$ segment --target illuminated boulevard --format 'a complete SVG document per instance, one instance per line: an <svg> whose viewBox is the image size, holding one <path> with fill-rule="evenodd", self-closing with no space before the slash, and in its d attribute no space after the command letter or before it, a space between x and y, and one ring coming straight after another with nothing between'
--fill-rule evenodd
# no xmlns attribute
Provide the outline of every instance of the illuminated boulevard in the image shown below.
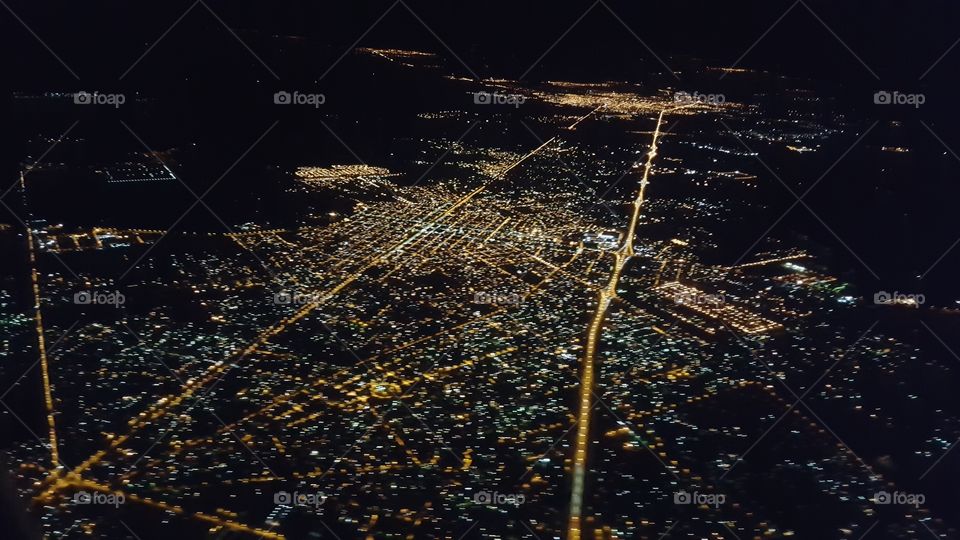
<svg viewBox="0 0 960 540"><path fill-rule="evenodd" d="M659 114L640 184L640 189L634 202L632 215L623 245L617 250L611 276L607 286L600 291L596 309L589 326L581 376L578 420L573 463L573 474L570 505L570 514L567 539L576 540L581 537L582 528L581 524L586 465L588 456L592 402L597 344L604 319L610 302L616 295L616 291L622 271L628 261L633 255L633 239L654 159L657 154L657 143L664 115L667 110L662 110Z"/></svg>

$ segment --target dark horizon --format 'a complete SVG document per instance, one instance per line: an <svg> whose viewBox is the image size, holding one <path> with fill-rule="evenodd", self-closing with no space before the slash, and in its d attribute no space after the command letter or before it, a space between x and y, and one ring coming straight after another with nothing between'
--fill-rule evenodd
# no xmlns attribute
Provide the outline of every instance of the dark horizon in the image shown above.
<svg viewBox="0 0 960 540"><path fill-rule="evenodd" d="M663 70L656 57L692 56L717 66L736 66L848 84L936 85L955 82L952 76L960 60L947 52L955 42L949 31L960 23L960 6L945 1L931 2L923 9L906 9L896 2L748 1L731 5L715 2L683 1L644 6L618 0L550 5L538 1L488 2L453 6L415 0L400 3L389 0L330 6L300 1L279 6L264 2L175 2L134 6L119 2L97 2L65 6L17 0L7 3L18 18L5 17L7 43L19 45L7 63L21 76L9 86L27 91L33 82L72 84L76 79L94 84L115 83L123 74L128 84L159 81L151 71L166 60L197 67L218 60L206 54L225 53L250 61L246 75L255 75L254 60L229 31L251 40L250 48L264 59L262 75L269 78L271 69L284 79L299 75L270 65L284 61L271 46L271 40L305 38L315 42L315 51L337 57L359 39L359 46L407 48L441 53L461 72L472 71L481 77L516 79L534 65L545 52L543 74L569 63L581 70L611 68L605 63L590 62L591 56L616 50ZM142 70L126 70L168 30L166 35ZM295 66L300 74L322 73L331 62ZM31 35L31 29L62 59L64 66ZM186 50L194 52L189 56L176 56ZM257 51L258 42L267 49Z"/></svg>

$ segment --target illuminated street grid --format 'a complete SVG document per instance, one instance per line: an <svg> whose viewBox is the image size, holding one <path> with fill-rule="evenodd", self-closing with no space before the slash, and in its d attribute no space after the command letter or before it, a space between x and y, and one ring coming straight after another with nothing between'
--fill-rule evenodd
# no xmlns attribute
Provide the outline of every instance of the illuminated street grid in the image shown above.
<svg viewBox="0 0 960 540"><path fill-rule="evenodd" d="M779 378L810 384L844 353L847 358L809 395L859 407L863 397L848 385L863 371L894 378L915 351L862 326L831 329L825 321L854 314L858 302L808 252L781 242L733 267L705 264L699 254L724 243L709 228L746 203L719 197L721 187L769 181L711 117L750 126L740 133L749 140L782 137L791 120L760 119L755 107L677 104L669 91L639 94L620 86L555 82L530 90L510 81L492 81L486 89L522 92L541 108L528 118L531 138L525 149L477 145L450 132L423 142L410 162L421 167L448 147L444 165L414 185L400 181L404 172L360 164L307 164L292 172L297 190L329 190L354 202L353 211L334 215L329 225L267 230L251 225L232 233L165 238L164 231L99 229L74 232L36 226L30 243L37 284L39 335L58 338L56 351L40 351L49 402L51 448L19 447L26 494L43 507L43 526L63 538L126 533L110 515L144 511L158 523L196 523L197 531L228 531L252 538L296 537L295 528L336 531L343 537L656 538L668 531L708 538L790 536L797 523L751 493L746 484L766 479L835 505L826 525L858 537L873 520L872 494L885 482L804 409ZM768 469L759 472L741 455L784 413ZM504 116L448 111L420 117L426 125L438 118L483 122L482 133L525 129ZM127 501L120 509L80 507L70 501L78 490L124 493ZM121 307L75 305L76 292L118 290L127 298ZM122 283L96 268L127 269L142 249L176 241L177 250L145 257ZM677 491L727 494L725 505L678 507L673 501ZM578 136L583 127L621 132L631 144L616 148ZM323 505L304 507L274 503L276 492L323 493ZM618 248L604 248L583 238L611 231L621 234ZM674 183L696 189L681 199L657 191ZM376 50L370 54L403 62L417 56ZM511 495L516 504L482 500L489 493ZM80 274L74 277L52 258L53 251ZM904 535L916 530L916 521L902 518ZM823 127L819 137L836 137L836 129ZM930 459L945 447L931 440ZM894 423L894 411L872 410ZM101 259L96 267L84 263L91 254ZM83 321L66 334L69 319Z"/></svg>

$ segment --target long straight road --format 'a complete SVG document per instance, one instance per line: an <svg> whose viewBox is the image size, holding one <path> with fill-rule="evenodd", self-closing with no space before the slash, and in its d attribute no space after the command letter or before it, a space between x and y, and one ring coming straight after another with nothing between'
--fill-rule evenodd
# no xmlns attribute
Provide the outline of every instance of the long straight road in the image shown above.
<svg viewBox="0 0 960 540"><path fill-rule="evenodd" d="M35 240L30 224L32 217L28 215L25 225L28 250L28 256L31 272L31 285L34 303L34 317L37 339L39 362L41 370L41 379L43 390L43 396L46 413L49 437L49 446L52 470L56 471L61 470L58 441L55 418L56 414L49 366L41 307L41 297ZM24 209L28 208L26 201L25 171L20 171L19 185Z"/></svg>
<svg viewBox="0 0 960 540"><path fill-rule="evenodd" d="M659 114L643 173L638 194L633 203L633 210L623 245L617 250L610 279L606 287L600 291L597 306L588 329L586 345L582 365L578 419L574 453L569 522L567 540L579 540L582 532L582 511L584 492L585 475L589 446L591 413L593 406L593 393L596 351L602 325L611 301L616 295L616 291L622 271L629 259L634 254L633 243L636 226L645 197L654 158L657 154L657 143L665 113L672 109L663 109Z"/></svg>

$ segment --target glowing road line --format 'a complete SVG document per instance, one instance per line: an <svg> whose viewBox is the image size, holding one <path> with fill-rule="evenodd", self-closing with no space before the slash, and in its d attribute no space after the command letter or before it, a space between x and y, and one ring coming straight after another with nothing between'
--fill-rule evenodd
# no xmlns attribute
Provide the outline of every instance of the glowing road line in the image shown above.
<svg viewBox="0 0 960 540"><path fill-rule="evenodd" d="M58 446L58 441L55 422L55 411L51 385L49 366L46 348L41 308L41 300L33 233L29 225L26 225L27 233L28 253L31 269L32 290L34 297L35 324L37 334L39 358L41 369L42 381L49 434L49 441L52 464L55 470L61 468ZM20 186L22 194L25 198L25 185L24 172L20 170Z"/></svg>
<svg viewBox="0 0 960 540"><path fill-rule="evenodd" d="M801 259L809 257L809 255L805 253L763 260L727 267L730 270L755 267L784 262Z"/></svg>
<svg viewBox="0 0 960 540"><path fill-rule="evenodd" d="M494 229L492 233L481 242L482 245L490 241L511 219L510 217L507 217Z"/></svg>
<svg viewBox="0 0 960 540"><path fill-rule="evenodd" d="M579 540L582 532L581 524L586 466L589 447L590 426L595 369L595 357L603 321L612 299L616 297L616 291L622 271L629 259L633 254L633 240L638 219L645 196L653 161L657 154L657 143L664 115L667 110L662 110L659 114L640 184L640 190L633 204L633 210L624 244L617 251L612 273L606 288L600 291L597 307L588 328L587 341L584 354L580 388L579 409L573 461L573 472L567 540Z"/></svg>
<svg viewBox="0 0 960 540"><path fill-rule="evenodd" d="M51 385L49 365L46 350L43 324L40 306L39 285L33 250L33 236L28 231L28 241L31 245L30 259L32 267L32 277L35 300L35 318L38 341L38 348L40 360L45 404L47 412L47 420L49 431L49 440L52 464L56 468L60 467L58 444L55 421L55 411Z"/></svg>
<svg viewBox="0 0 960 540"><path fill-rule="evenodd" d="M566 128L566 129L571 131L575 130L577 125L587 118L595 113L604 107L605 105L602 104L596 108L588 113L581 117L571 125Z"/></svg>

